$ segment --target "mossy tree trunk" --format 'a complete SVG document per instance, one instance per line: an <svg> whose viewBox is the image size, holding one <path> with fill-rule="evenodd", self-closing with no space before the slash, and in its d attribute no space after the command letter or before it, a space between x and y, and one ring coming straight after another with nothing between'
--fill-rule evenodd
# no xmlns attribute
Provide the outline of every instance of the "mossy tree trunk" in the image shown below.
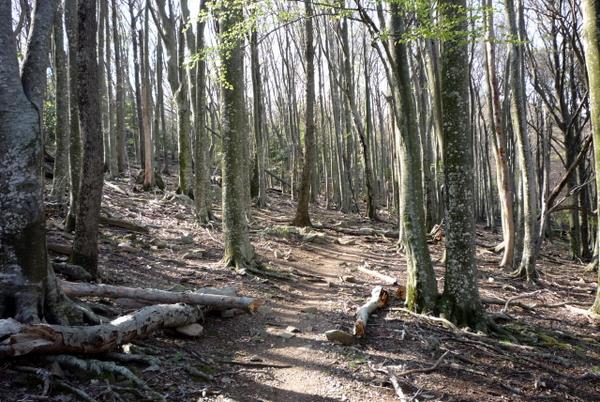
<svg viewBox="0 0 600 402"><path fill-rule="evenodd" d="M296 226L311 226L309 214L309 206L312 177L314 171L313 166L316 161L315 154L315 121L314 117L315 99L314 49L313 38L312 4L309 2L305 2L305 11L306 15L305 30L306 88L306 107L305 124L304 147L304 162L301 179L296 214L292 224Z"/></svg>
<svg viewBox="0 0 600 402"><path fill-rule="evenodd" d="M79 123L84 140L83 159L81 175L80 192L73 247L72 262L83 267L95 278L97 278L98 248L97 242L100 211L104 175L103 156L103 139L101 127L101 115L97 112L100 110L97 53L97 39L96 0L85 0L78 3L78 87L86 89L78 92Z"/></svg>
<svg viewBox="0 0 600 402"><path fill-rule="evenodd" d="M473 173L474 175L473 144L469 113L469 97L470 73L468 68L469 62L468 34L466 0L444 0L442 4L442 21L453 21L452 30L443 44L442 59L442 82L443 128L444 177L446 192L446 218L445 227L446 267L444 291L439 303L440 314L458 325L464 325L474 328L480 327L484 320L484 311L480 300L477 281L478 275L475 263L475 235Z"/></svg>
<svg viewBox="0 0 600 402"><path fill-rule="evenodd" d="M222 108L222 148L223 152L222 171L222 200L224 243L224 253L223 262L228 266L233 266L241 268L254 264L254 251L250 242L246 214L247 202L244 176L248 176L243 159L244 149L247 143L247 135L248 131L244 95L244 65L243 36L237 32L243 21L243 4L236 2L219 10L219 35L222 39L220 44Z"/></svg>
<svg viewBox="0 0 600 402"><path fill-rule="evenodd" d="M40 118L44 91L46 87L46 71L48 64L48 50L56 5L56 1L37 1L33 9L32 24L20 77L15 38L12 29L11 0L0 0L0 100L0 191L0 318L13 317L21 322L34 323L44 320L49 322L68 323L69 317L66 299L60 290L47 256L42 166L43 152Z"/></svg>
<svg viewBox="0 0 600 402"><path fill-rule="evenodd" d="M596 177L596 187L600 189L600 152L600 0L582 0L583 16L583 38L586 60L586 66L588 75L590 103L595 165ZM591 309L593 313L600 314L600 270L598 270L598 286L595 301ZM597 250L600 243L597 238L596 243ZM598 198L598 207L600 207L600 198Z"/></svg>
<svg viewBox="0 0 600 402"><path fill-rule="evenodd" d="M411 85L406 44L399 40L405 32L404 16L398 4L390 3L391 15L390 29L391 33L390 46L393 66L391 74L393 78L395 122L400 133L400 137L397 146L401 168L399 197L400 201L402 242L406 250L407 267L408 277L406 287L406 304L412 310L420 312L432 312L435 308L437 297L437 285L427 244L421 180L421 165L419 137L415 108L411 91Z"/></svg>

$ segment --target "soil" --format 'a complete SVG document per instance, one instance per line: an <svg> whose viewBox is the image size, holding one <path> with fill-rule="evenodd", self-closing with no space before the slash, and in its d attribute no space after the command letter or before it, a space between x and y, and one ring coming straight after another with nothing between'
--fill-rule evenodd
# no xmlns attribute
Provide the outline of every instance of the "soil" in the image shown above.
<svg viewBox="0 0 600 402"><path fill-rule="evenodd" d="M590 307L596 287L595 274L584 272L585 264L568 260L568 245L560 238L544 245L538 267L542 280L536 285L526 284L497 267L501 256L487 250L500 242L500 233L478 226L477 249L481 298L506 300L525 293L540 291L510 304L504 313L504 333L480 334L449 328L443 323L402 311L403 302L394 297L389 307L376 312L369 321L365 337L352 346L337 345L325 339L324 332L333 329L351 331L356 309L369 298L372 288L382 283L356 269L360 264L395 277L401 285L406 279L404 254L398 251L396 240L378 236L347 236L332 230L311 230L317 236L297 234L287 226L294 215L295 202L278 191L269 191L269 208L250 212L250 236L260 262L273 271L287 274L292 280L261 276L225 268L220 263L223 248L220 222L202 228L194 223L191 201L158 192L141 192L131 179L121 179L104 187L103 213L147 226L149 233L135 233L110 226L101 226L100 269L103 283L177 290L212 287L236 286L238 294L263 298L264 306L255 314L225 318L215 313L208 314L203 324L204 332L200 338L184 338L168 330L133 343L160 360L159 366L126 365L169 401L387 401L400 400L383 368L392 367L406 400L433 401L600 401L600 330L597 321L575 309ZM17 366L46 367L37 356L0 362L0 399L4 401L76 400L72 394L56 388L45 396L36 377L15 370ZM311 207L312 222L358 229L364 226L392 230L394 219L382 213L382 222L373 223L357 215L346 215L317 206ZM82 378L67 370L63 380L100 400L118 400L109 378ZM69 243L72 236L63 232L61 223L66 211L63 205L48 204L49 243ZM429 244L433 260L439 261L444 245L440 236ZM110 300L93 300L111 307L121 314L131 310ZM431 368L446 351L446 355L432 371L402 375L403 370ZM439 291L443 289L443 266L435 262ZM211 382L189 373L190 366L213 377ZM501 313L504 304L486 304L489 314ZM139 396L124 394L120 400L140 400ZM174 188L175 177L166 178L170 188ZM518 307L518 302L533 308ZM65 257L51 254L55 260Z"/></svg>

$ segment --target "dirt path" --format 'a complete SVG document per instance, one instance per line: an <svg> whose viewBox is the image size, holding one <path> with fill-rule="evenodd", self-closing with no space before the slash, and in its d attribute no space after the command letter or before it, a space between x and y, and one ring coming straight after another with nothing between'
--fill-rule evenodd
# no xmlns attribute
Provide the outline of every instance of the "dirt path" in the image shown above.
<svg viewBox="0 0 600 402"><path fill-rule="evenodd" d="M154 389L173 401L380 401L398 400L386 376L372 369L394 365L397 370L430 367L446 350L450 353L435 371L398 378L405 395L421 400L445 401L600 400L600 379L580 376L600 373L600 333L598 325L564 307L551 309L543 306L559 302L591 304L595 288L593 274L583 273L583 266L564 260L566 245L557 241L545 250L540 267L545 288L536 298L521 300L525 304L540 304L530 311L512 305L507 312L514 319L506 323L511 337L499 338L464 334L393 308L402 306L398 301L368 322L367 337L352 347L328 343L323 332L332 329L350 330L356 309L366 300L377 281L356 270L361 263L405 281L404 255L396 253L395 241L376 236L347 237L331 231L313 231L313 238L294 234L285 225L293 214L293 202L273 192L269 210L253 211L250 236L262 263L278 272L293 272L297 281L258 277L222 268L219 260L222 254L220 226L198 227L193 222L191 204L183 198L166 199L162 194L135 193L128 182L116 182L122 191L107 187L103 205L105 213L147 225L149 234L138 234L107 226L101 228L101 273L105 283L183 290L206 286L236 286L240 294L264 298L265 306L256 314L224 318L214 314L206 317L204 335L197 339L183 339L171 333L159 333L136 344L160 359L160 368L131 367ZM482 298L506 298L534 290L512 279L496 267L499 257L478 246ZM10 373L10 364L0 363L0 390L5 391L0 400L24 400L40 391ZM356 215L347 216L320 208L311 210L314 222L358 228L374 225ZM106 382L72 378L72 382L101 400L110 400ZM50 206L50 242L68 242L70 238L59 229L64 210ZM492 245L499 241L498 235L481 230L477 239L479 245ZM189 373L190 366L214 377L208 382ZM443 283L443 268L435 265L440 291ZM430 245L434 260L440 256L441 244ZM488 312L498 312L503 305L487 305ZM109 301L110 306L124 313L127 309ZM394 225L378 223L374 226L389 229Z"/></svg>

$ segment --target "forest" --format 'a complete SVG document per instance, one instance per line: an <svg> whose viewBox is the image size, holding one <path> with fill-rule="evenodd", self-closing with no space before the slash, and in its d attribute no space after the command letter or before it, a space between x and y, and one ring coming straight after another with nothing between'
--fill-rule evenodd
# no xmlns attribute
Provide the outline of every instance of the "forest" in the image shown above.
<svg viewBox="0 0 600 402"><path fill-rule="evenodd" d="M600 225L600 12L598 0L0 0L0 401L513 401L600 401Z"/></svg>

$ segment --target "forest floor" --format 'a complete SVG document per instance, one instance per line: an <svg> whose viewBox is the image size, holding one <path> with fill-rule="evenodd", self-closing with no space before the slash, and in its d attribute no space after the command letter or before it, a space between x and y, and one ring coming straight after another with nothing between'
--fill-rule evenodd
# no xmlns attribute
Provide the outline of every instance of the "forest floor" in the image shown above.
<svg viewBox="0 0 600 402"><path fill-rule="evenodd" d="M396 240L378 236L347 236L331 230L313 230L311 234L299 234L286 226L293 216L295 202L277 192L269 192L269 209L251 211L250 235L260 261L274 271L290 273L294 280L260 277L222 267L220 260L223 250L220 222L204 228L194 224L192 205L179 196L168 200L163 193L140 193L128 178L105 185L102 213L148 226L147 235L102 225L100 233L100 270L103 283L184 291L205 286L236 286L238 294L263 298L264 306L255 314L224 318L218 314L206 316L203 336L186 339L164 330L133 344L159 360L158 366L127 366L169 401L386 401L399 400L382 368L393 366L407 400L432 401L568 401L600 401L600 326L571 306L588 308L595 293L595 274L584 272L585 265L567 260L567 244L561 240L545 245L538 267L542 279L537 286L527 285L497 267L500 256L487 250L501 240L499 234L477 228L477 258L480 271L480 291L483 298L504 300L531 292L538 292L508 305L507 335L501 336L468 333L402 310L402 302L394 298L388 308L376 312L368 324L366 336L352 347L327 342L323 332L332 329L351 330L357 308L367 300L378 280L357 270L362 265L398 278L400 284L406 283L405 256L397 251ZM50 398L41 397L42 385L14 369L15 365L41 366L38 358L25 358L0 362L0 399L4 401L72 400L73 396L52 393ZM319 207L311 207L312 222L351 228L373 227L391 230L392 223L373 223L357 215L346 215ZM107 379L78 378L65 372L69 382L98 400L115 400ZM49 242L68 244L72 237L61 230L65 207L49 204ZM443 240L429 245L435 261L441 257ZM401 375L402 370L431 368L445 352L438 366L428 372ZM437 262L435 266L440 292L443 286L443 267ZM504 309L504 301L486 305L490 314ZM190 373L190 366L213 377L211 382ZM105 303L122 314L128 309L107 299ZM175 177L170 177L167 184L172 188Z"/></svg>

